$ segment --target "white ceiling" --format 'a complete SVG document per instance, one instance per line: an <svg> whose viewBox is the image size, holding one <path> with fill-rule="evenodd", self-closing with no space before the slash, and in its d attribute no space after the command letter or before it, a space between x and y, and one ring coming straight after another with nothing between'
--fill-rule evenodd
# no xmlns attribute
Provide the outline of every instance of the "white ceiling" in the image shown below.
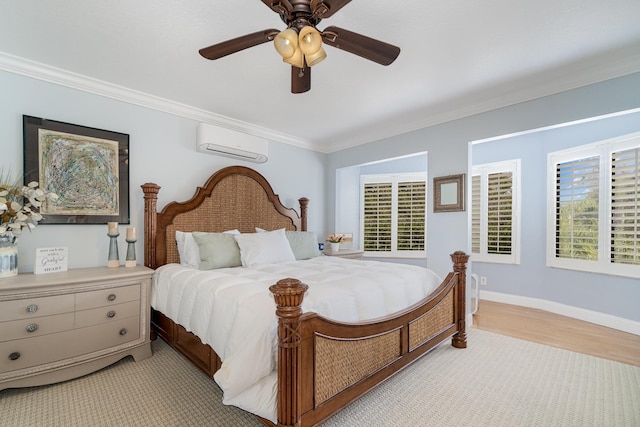
<svg viewBox="0 0 640 427"><path fill-rule="evenodd" d="M200 48L259 30L285 27L279 17L259 0L122 0L100 1L74 0L0 0L0 68L171 110L189 116L324 152L329 152L410 131L422 127L635 72L640 71L640 0L486 0L482 1L460 0L355 0L317 26L321 30L333 24L401 47L399 58L388 68L328 46L327 59L312 69L312 91L295 95L290 93L290 66L283 63L269 42L212 62L197 54Z"/></svg>

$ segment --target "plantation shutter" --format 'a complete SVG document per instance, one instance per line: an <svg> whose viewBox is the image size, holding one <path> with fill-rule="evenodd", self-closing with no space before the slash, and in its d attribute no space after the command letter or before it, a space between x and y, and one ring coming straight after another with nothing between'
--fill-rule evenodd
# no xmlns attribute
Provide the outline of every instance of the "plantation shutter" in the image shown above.
<svg viewBox="0 0 640 427"><path fill-rule="evenodd" d="M363 242L365 251L374 251L379 252L392 251L392 183L368 183L364 185L364 229Z"/></svg>
<svg viewBox="0 0 640 427"><path fill-rule="evenodd" d="M511 254L512 248L513 211L512 172L501 172L499 173L493 173L488 175L488 195L487 200L488 204L487 223L488 227L487 236L487 253L494 254Z"/></svg>
<svg viewBox="0 0 640 427"><path fill-rule="evenodd" d="M640 215L639 211L640 163L640 148L626 150L612 153L611 166L611 263L618 263L640 265Z"/></svg>
<svg viewBox="0 0 640 427"><path fill-rule="evenodd" d="M559 258L566 258L586 260L598 260L599 208L599 156L594 156L557 164L556 171L556 193L555 256Z"/></svg>
<svg viewBox="0 0 640 427"><path fill-rule="evenodd" d="M398 182L398 189L397 226L397 251L406 251L425 250L425 244L426 181L417 182Z"/></svg>
<svg viewBox="0 0 640 427"><path fill-rule="evenodd" d="M471 210L472 232L472 253L479 254L481 250L481 175L472 175L472 191Z"/></svg>

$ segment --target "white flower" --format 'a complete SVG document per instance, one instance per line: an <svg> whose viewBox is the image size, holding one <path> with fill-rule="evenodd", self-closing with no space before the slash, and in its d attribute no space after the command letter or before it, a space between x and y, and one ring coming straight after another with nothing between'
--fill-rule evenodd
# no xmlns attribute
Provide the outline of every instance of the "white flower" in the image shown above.
<svg viewBox="0 0 640 427"><path fill-rule="evenodd" d="M40 213L40 209L46 200L54 201L58 198L57 194L40 189L38 183L34 181L25 186L17 184L6 184L3 174L0 174L0 236L4 236L15 237L21 233L24 228L31 230L37 226L38 222L44 219Z"/></svg>

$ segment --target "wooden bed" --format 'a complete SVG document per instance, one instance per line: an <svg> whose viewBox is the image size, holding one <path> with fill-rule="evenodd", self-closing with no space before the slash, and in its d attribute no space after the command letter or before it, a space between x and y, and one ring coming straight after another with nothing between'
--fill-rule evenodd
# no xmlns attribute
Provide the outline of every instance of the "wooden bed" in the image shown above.
<svg viewBox="0 0 640 427"><path fill-rule="evenodd" d="M465 348L467 344L465 329L465 292L467 255L462 251L451 254L453 270L431 296L395 315L360 324L345 324L325 319L314 313L303 313L300 307L307 286L294 278L282 280L270 287L276 302L279 322L278 377L278 426L313 426L323 421L442 342L450 338L454 347ZM188 202L170 202L161 212L157 212L157 195L160 187L152 182L142 185L145 203L144 250L145 265L154 269L168 263L179 263L179 258L175 238L175 231L195 231L216 232L237 229L244 233L254 233L256 227L271 230L281 228L303 231L307 229L307 198L300 198L300 216L295 210L284 207L266 179L254 170L239 166L233 166L215 172ZM211 377L221 365L220 359L210 347L159 312L152 311L152 330ZM274 426L271 422L261 418L264 424Z"/></svg>

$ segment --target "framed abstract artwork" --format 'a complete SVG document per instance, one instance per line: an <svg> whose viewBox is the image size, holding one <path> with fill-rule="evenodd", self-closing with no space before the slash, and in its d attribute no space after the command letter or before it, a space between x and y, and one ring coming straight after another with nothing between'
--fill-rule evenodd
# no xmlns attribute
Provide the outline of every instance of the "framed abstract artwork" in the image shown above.
<svg viewBox="0 0 640 427"><path fill-rule="evenodd" d="M24 184L34 181L39 183L40 188L56 193L59 197L55 201L47 200L40 211L44 218L40 224L104 224L108 222L129 223L129 135L120 133L24 115L23 120L24 144Z"/></svg>

